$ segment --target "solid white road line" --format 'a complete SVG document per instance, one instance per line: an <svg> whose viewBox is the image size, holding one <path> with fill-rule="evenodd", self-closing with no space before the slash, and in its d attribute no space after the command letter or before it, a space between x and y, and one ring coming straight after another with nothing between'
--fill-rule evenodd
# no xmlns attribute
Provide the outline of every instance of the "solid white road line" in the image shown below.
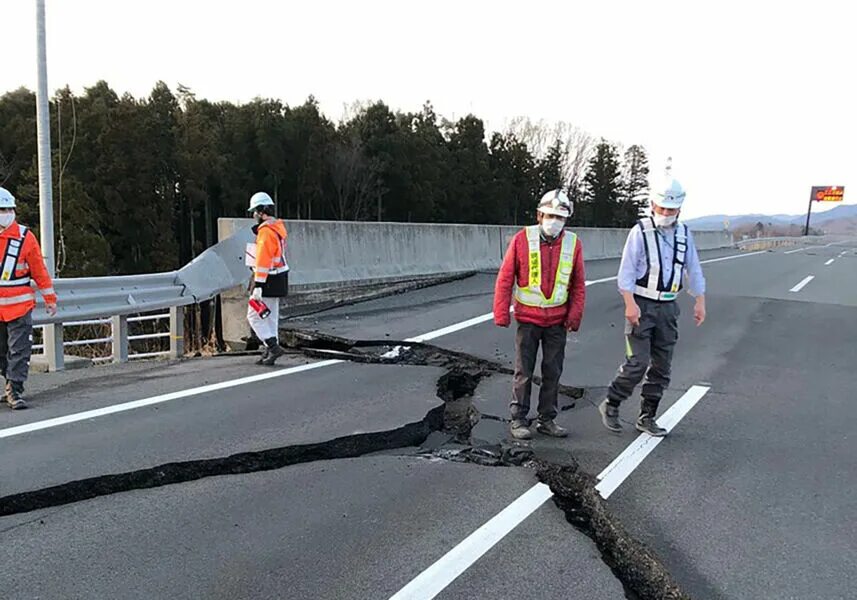
<svg viewBox="0 0 857 600"><path fill-rule="evenodd" d="M800 252L807 249L808 248L800 248L798 249L784 252L785 255L789 255L795 253Z"/></svg>
<svg viewBox="0 0 857 600"><path fill-rule="evenodd" d="M389 600L431 600L550 498L552 494L549 487L542 483L537 483L415 578ZM608 498L653 449L664 439L642 434L597 477L602 481L595 487L604 498ZM658 419L658 424L670 432L678 423L699 401L710 388L705 386L693 386Z"/></svg>
<svg viewBox="0 0 857 600"><path fill-rule="evenodd" d="M179 391L67 415L17 426L0 429L0 439L96 418L216 391L322 368L343 363L339 360L326 360L319 362L275 371L224 382ZM477 317L408 339L411 342L424 342L439 338L491 320L493 316L492 312ZM700 261L704 264L759 254L764 252L753 252ZM614 276L585 282L586 286L613 281L618 277ZM399 349L394 349L387 354L392 357L397 355Z"/></svg>
<svg viewBox="0 0 857 600"><path fill-rule="evenodd" d="M700 261L700 264L708 264L723 261L746 257L760 254L764 254L768 253L767 249L762 251L757 251L741 254L731 255L724 257L717 258Z"/></svg>
<svg viewBox="0 0 857 600"><path fill-rule="evenodd" d="M800 291L810 282L814 279L815 275L809 275L796 285L789 291L795 293Z"/></svg>
<svg viewBox="0 0 857 600"><path fill-rule="evenodd" d="M179 391L91 410L7 428L0 430L0 439L100 417L108 415L189 397L280 377L317 369L341 363L339 360L327 360L229 381Z"/></svg>
<svg viewBox="0 0 857 600"><path fill-rule="evenodd" d="M834 259L829 259L825 264L825 266L829 266L831 264L836 260Z"/></svg>

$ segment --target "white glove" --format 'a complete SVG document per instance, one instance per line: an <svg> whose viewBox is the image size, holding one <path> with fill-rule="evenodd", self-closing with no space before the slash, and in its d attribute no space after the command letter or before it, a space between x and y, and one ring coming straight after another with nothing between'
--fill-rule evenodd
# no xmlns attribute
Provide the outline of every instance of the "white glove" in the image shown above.
<svg viewBox="0 0 857 600"><path fill-rule="evenodd" d="M262 288L260 287L254 287L251 294L251 299L258 300L256 301L261 301L262 299Z"/></svg>

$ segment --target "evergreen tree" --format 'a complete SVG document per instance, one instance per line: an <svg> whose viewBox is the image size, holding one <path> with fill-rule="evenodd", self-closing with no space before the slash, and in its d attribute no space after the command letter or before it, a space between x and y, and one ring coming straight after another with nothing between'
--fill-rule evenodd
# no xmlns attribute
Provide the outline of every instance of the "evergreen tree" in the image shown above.
<svg viewBox="0 0 857 600"><path fill-rule="evenodd" d="M615 146L602 139L595 149L594 156L590 159L584 180L583 203L586 209L585 213L588 220L584 225L600 227L618 227L621 219L620 198L621 180L620 176L618 152Z"/></svg>

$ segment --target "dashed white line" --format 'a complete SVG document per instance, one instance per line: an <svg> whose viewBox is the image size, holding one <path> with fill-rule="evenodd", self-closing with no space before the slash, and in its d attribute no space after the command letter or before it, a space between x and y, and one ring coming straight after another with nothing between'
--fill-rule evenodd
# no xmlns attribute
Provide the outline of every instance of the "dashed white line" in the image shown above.
<svg viewBox="0 0 857 600"><path fill-rule="evenodd" d="M784 252L784 254L789 255L795 253L800 252L807 249L808 248L800 248L798 249Z"/></svg>
<svg viewBox="0 0 857 600"><path fill-rule="evenodd" d="M393 596L389 600L431 600L435 597L522 522L553 496L548 485L537 483L503 510L488 521L421 573ZM603 498L608 498L642 461L663 439L642 434L597 477L600 481L596 488ZM693 386L658 419L658 424L670 431L701 399L710 388L703 386Z"/></svg>
<svg viewBox="0 0 857 600"><path fill-rule="evenodd" d="M595 487L606 500L652 451L664 438L642 434L629 446L606 468L598 476L599 482ZM657 420L658 424L669 431L701 400L710 388L706 386L693 386Z"/></svg>
<svg viewBox="0 0 857 600"><path fill-rule="evenodd" d="M549 487L542 483L537 483L491 519L475 531L390 598L390 600L429 600L437 595L524 520L534 512L553 495Z"/></svg>
<svg viewBox="0 0 857 600"><path fill-rule="evenodd" d="M809 283L814 279L815 275L809 275L796 285L789 291L795 293L800 291Z"/></svg>
<svg viewBox="0 0 857 600"><path fill-rule="evenodd" d="M836 259L829 259L825 264L825 266L828 266L832 264L835 260Z"/></svg>

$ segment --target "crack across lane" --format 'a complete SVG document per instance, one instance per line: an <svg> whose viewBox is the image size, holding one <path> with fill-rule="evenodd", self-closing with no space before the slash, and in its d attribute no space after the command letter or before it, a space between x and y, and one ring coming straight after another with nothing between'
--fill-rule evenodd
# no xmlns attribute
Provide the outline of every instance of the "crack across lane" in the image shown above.
<svg viewBox="0 0 857 600"><path fill-rule="evenodd" d="M572 455L561 465L537 458L530 446L505 440L496 445L474 444L469 434L482 417L472 404L474 393L482 380L495 374L510 375L511 369L480 357L414 342L348 340L327 335L300 331L284 331L284 340L288 346L307 355L335 353L343 360L361 363L442 367L446 370L437 380L436 395L444 403L429 411L424 418L391 430L345 436L322 442L287 446L220 457L173 462L134 471L91 477L44 488L0 497L0 517L22 514L121 493L180 484L210 477L256 473L310 462L358 457L408 448L421 448L417 455L484 466L513 466L534 469L542 483L537 484L525 499L509 509L532 512L552 497L572 525L595 541L605 561L622 584L629 599L681 600L689 597L681 592L665 568L651 552L627 534L616 517L609 512L599 495L594 477L582 471ZM563 392L573 398L583 397L584 389L564 385ZM498 541L521 521L514 521L493 533ZM443 439L432 448L423 449L431 435L443 432ZM392 344L404 349L395 359L383 357ZM402 598L430 598L434 595L403 596ZM491 420L504 421L501 417L485 416Z"/></svg>

